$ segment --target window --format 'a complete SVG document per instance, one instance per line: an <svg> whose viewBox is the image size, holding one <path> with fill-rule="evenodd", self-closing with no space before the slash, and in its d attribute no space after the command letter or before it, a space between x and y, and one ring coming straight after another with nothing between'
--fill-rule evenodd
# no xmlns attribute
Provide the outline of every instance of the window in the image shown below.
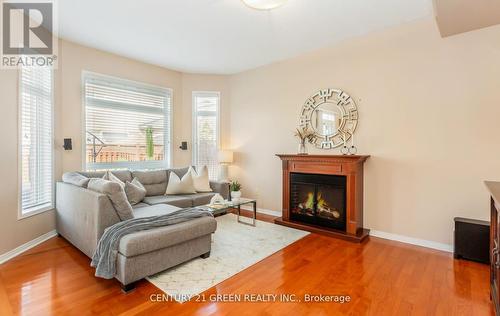
<svg viewBox="0 0 500 316"><path fill-rule="evenodd" d="M165 168L170 166L171 106L172 98L170 89L152 86L127 80L90 73L84 73L84 97L86 121L85 149L86 170L121 169L125 168L136 169L146 169Z"/></svg>
<svg viewBox="0 0 500 316"><path fill-rule="evenodd" d="M193 92L193 164L198 168L207 165L210 179L214 180L217 176L218 166L217 154L219 146L219 118L218 120L220 92Z"/></svg>
<svg viewBox="0 0 500 316"><path fill-rule="evenodd" d="M20 105L19 110L20 126L19 131L20 161L20 218L48 210L53 208L53 72L51 68L37 67L20 69L19 92Z"/></svg>

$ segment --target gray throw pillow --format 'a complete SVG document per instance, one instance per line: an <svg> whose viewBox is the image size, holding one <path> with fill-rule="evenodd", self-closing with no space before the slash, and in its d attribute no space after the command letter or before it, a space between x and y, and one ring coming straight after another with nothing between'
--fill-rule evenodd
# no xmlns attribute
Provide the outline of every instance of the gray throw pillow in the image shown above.
<svg viewBox="0 0 500 316"><path fill-rule="evenodd" d="M63 174L62 178L63 182L75 185L80 187L87 188L90 178L88 178L82 175L77 172L67 172Z"/></svg>
<svg viewBox="0 0 500 316"><path fill-rule="evenodd" d="M133 218L133 210L131 205L127 199L124 189L119 183L99 178L91 178L88 184L88 189L101 193L106 194L111 201L116 211L118 216L122 221Z"/></svg>
<svg viewBox="0 0 500 316"><path fill-rule="evenodd" d="M125 183L122 181L117 177L110 171L106 171L102 178L103 179L110 181L115 182L119 184L123 187L125 186Z"/></svg>
<svg viewBox="0 0 500 316"><path fill-rule="evenodd" d="M143 200L146 195L146 191L145 187L141 184L137 178L135 178L130 182L126 181L124 189L127 197L131 205L133 205L137 204Z"/></svg>

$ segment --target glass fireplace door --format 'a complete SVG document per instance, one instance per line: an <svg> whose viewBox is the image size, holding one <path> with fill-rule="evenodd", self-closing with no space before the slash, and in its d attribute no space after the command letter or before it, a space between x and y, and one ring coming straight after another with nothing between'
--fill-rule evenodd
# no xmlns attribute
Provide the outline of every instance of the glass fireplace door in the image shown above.
<svg viewBox="0 0 500 316"><path fill-rule="evenodd" d="M346 230L346 176L340 176L292 173L290 187L290 214L291 220L342 230Z"/></svg>

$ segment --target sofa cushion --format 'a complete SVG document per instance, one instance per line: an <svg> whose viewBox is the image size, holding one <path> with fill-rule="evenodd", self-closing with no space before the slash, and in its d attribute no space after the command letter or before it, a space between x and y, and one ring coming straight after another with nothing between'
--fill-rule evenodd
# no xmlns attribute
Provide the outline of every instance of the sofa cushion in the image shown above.
<svg viewBox="0 0 500 316"><path fill-rule="evenodd" d="M158 204L154 205L147 205L146 207L142 207L137 209L134 209L134 217L137 218L155 216L168 214L180 209L179 207L174 206L166 204Z"/></svg>
<svg viewBox="0 0 500 316"><path fill-rule="evenodd" d="M93 178L89 180L88 189L101 193L106 194L111 201L115 209L118 216L122 221L133 218L133 211L132 207L128 201L123 187L118 183L99 178Z"/></svg>
<svg viewBox="0 0 500 316"><path fill-rule="evenodd" d="M133 205L137 204L143 200L146 195L146 190L142 184L136 179L138 178L134 178L131 182L126 182L124 188L128 201Z"/></svg>
<svg viewBox="0 0 500 316"><path fill-rule="evenodd" d="M90 178L84 176L77 172L67 172L63 174L62 178L63 182L75 185L80 187L87 188Z"/></svg>
<svg viewBox="0 0 500 316"><path fill-rule="evenodd" d="M102 178L103 179L110 181L115 182L119 184L123 187L125 187L125 182L121 180L110 171L106 171Z"/></svg>
<svg viewBox="0 0 500 316"><path fill-rule="evenodd" d="M130 171L128 170L118 170L116 171L112 171L113 175L115 175L118 179L124 183L127 181L132 181L132 175ZM106 172L99 172L92 171L88 172L77 172L84 176L90 178L101 178L104 176Z"/></svg>
<svg viewBox="0 0 500 316"><path fill-rule="evenodd" d="M169 172L169 178L167 188L165 194L169 195L184 194L189 194L196 193L194 186L193 178L192 178L190 170L181 178L174 172Z"/></svg>
<svg viewBox="0 0 500 316"><path fill-rule="evenodd" d="M148 207L151 205L142 202L134 205L132 205L132 207L134 210L139 208Z"/></svg>
<svg viewBox="0 0 500 316"><path fill-rule="evenodd" d="M191 197L193 202L193 206L198 206L210 204L211 198L216 194L214 193L198 193L191 195Z"/></svg>
<svg viewBox="0 0 500 316"><path fill-rule="evenodd" d="M193 206L192 201L192 199L190 195L161 195L159 196L155 196L145 197L143 201L145 203L146 203L150 205L163 204L168 204L179 207L183 208L187 207L191 207Z"/></svg>
<svg viewBox="0 0 500 316"><path fill-rule="evenodd" d="M167 170L156 170L154 171L133 171L132 173L133 177L137 178L140 183L146 188L146 196L155 196L164 194L166 190L167 186Z"/></svg>
<svg viewBox="0 0 500 316"><path fill-rule="evenodd" d="M145 197L142 204L147 203L148 205L167 204L183 208L186 207L199 206L209 204L211 199L216 193L194 193L196 194L176 195L163 195L159 196Z"/></svg>
<svg viewBox="0 0 500 316"><path fill-rule="evenodd" d="M119 253L127 257L131 257L147 253L182 243L215 232L217 225L216 220L212 217L200 217L184 222L172 225L137 232L126 235L122 237L119 243Z"/></svg>
<svg viewBox="0 0 500 316"><path fill-rule="evenodd" d="M213 191L220 194L224 199L229 199L230 195L229 184L229 182L223 181L210 181L210 185Z"/></svg>

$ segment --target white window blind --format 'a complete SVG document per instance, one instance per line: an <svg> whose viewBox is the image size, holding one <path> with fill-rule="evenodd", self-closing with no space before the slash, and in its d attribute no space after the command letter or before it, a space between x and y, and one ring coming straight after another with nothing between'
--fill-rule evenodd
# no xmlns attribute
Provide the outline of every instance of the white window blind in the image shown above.
<svg viewBox="0 0 500 316"><path fill-rule="evenodd" d="M20 205L20 215L24 216L53 208L53 72L51 68L37 67L31 68L21 68L20 73L19 87L20 107L20 127L19 132L21 177L20 182L21 190Z"/></svg>
<svg viewBox="0 0 500 316"><path fill-rule="evenodd" d="M169 89L91 73L85 73L84 80L84 94L86 114L86 165L88 170L117 169L125 168L136 169L144 169L165 168L170 165L171 109L171 93Z"/></svg>
<svg viewBox="0 0 500 316"><path fill-rule="evenodd" d="M220 94L217 92L193 92L193 163L198 169L204 166L208 166L209 176L213 181L217 178L218 164L217 156L219 145L219 106Z"/></svg>

